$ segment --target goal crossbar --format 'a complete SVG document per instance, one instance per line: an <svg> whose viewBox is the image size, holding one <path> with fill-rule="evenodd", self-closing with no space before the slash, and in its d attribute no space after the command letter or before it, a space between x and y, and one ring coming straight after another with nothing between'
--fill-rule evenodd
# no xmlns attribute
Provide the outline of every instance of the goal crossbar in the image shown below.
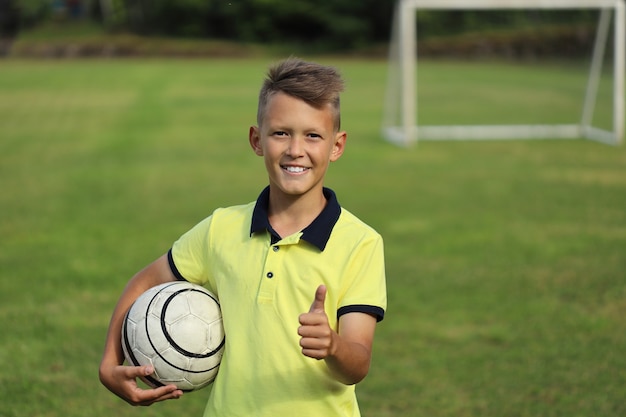
<svg viewBox="0 0 626 417"><path fill-rule="evenodd" d="M594 9L615 7L616 0L484 0L480 1L472 0L406 0L401 2L414 9L531 9L535 8L552 9L557 9L594 8Z"/></svg>
<svg viewBox="0 0 626 417"><path fill-rule="evenodd" d="M624 77L626 73L626 14L623 0L416 0L398 0L393 30L398 29L391 41L390 62L394 60L393 55L398 55L399 74L390 74L387 89L386 115L383 124L383 135L388 141L400 145L408 145L419 140L471 140L500 139L536 139L540 138L571 139L585 138L616 146L623 141L625 126L624 120L625 100ZM582 8L599 9L600 14L581 118L578 124L552 125L521 125L417 126L417 89L415 77L417 69L417 38L415 17L418 10L438 10L455 9L478 10L517 9L578 9ZM613 130L607 130L592 126L592 121L608 36L610 30L611 14L614 18L613 103ZM400 97L399 103L392 103L392 94ZM393 112L399 113L399 120L393 120Z"/></svg>

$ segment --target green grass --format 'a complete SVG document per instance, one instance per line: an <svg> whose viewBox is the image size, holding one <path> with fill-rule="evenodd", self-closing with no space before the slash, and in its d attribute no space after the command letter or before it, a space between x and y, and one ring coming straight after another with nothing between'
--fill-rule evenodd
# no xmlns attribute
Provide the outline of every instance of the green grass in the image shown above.
<svg viewBox="0 0 626 417"><path fill-rule="evenodd" d="M418 65L418 88L419 120L421 124L545 124L576 124L580 121L586 91L588 67L587 63L564 61L541 65L541 70L537 72L537 62L499 64L497 72L493 70L493 63L474 62L469 64L454 62L427 62ZM608 130L612 130L612 86L611 65L605 64L605 75L601 79L594 116L594 125Z"/></svg>
<svg viewBox="0 0 626 417"><path fill-rule="evenodd" d="M626 253L626 150L585 141L543 141L422 143L411 149L396 148L379 137L386 68L384 61L336 60L349 84L343 100L343 123L349 134L347 153L330 170L327 184L337 191L341 203L380 231L385 238L389 297L388 314L378 329L371 373L358 389L363 416L533 416L622 416L626 414ZM254 156L247 143L248 126L254 123L257 90L269 60L3 61L0 70L0 290L0 416L116 416L201 415L206 396L200 391L175 401L140 410L127 405L100 386L96 373L109 316L123 285L134 272L169 248L172 241L216 207L253 200L266 182L262 161ZM428 63L421 68L420 77L446 80L449 91L470 91L497 98L502 76L543 83L540 95L553 97L543 115L559 123L581 104L579 91L585 80L584 72L563 74L562 67L488 69L474 64ZM427 98L419 113L431 121L442 117L437 110L457 107L456 98L424 86ZM516 96L524 107L539 107L532 93ZM457 106L460 119L475 113L476 105ZM514 119L520 115L509 108L502 117Z"/></svg>

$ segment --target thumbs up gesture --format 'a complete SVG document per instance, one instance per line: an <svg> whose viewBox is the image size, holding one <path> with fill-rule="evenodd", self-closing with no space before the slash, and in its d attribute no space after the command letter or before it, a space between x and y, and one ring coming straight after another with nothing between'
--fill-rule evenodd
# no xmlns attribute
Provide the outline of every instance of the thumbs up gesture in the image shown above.
<svg viewBox="0 0 626 417"><path fill-rule="evenodd" d="M299 316L300 327L298 329L298 333L301 337L300 342L302 353L306 356L317 359L324 359L332 353L334 337L337 334L330 328L327 316L324 309L324 305L327 291L325 285L321 285L317 288L314 299L308 312L304 313Z"/></svg>

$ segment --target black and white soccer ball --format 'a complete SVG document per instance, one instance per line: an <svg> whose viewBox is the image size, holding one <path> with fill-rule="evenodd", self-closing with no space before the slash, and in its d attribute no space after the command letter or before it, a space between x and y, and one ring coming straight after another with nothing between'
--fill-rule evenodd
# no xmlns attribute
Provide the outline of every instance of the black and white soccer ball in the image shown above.
<svg viewBox="0 0 626 417"><path fill-rule="evenodd" d="M153 365L154 374L142 378L148 385L155 387L172 384L184 391L193 391L206 386L214 380L218 372L224 349L225 341L220 305L216 296L201 286L182 281L160 284L148 290L135 301L126 315L122 328L122 347L127 363L134 366Z"/></svg>

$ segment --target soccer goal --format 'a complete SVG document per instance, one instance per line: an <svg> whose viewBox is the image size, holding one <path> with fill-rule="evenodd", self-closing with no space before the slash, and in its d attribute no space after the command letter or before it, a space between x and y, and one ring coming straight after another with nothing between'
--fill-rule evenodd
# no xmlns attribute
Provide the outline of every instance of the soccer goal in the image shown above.
<svg viewBox="0 0 626 417"><path fill-rule="evenodd" d="M389 76L385 101L382 132L385 139L398 145L406 146L421 140L551 139L589 139L613 145L621 144L624 136L624 84L626 53L625 9L624 0L397 0L390 50ZM600 11L585 88L581 85L580 111L565 123L530 123L498 124L497 120L479 124L421 124L419 116L420 110L429 104L418 105L418 86L417 13L421 10L464 10L487 11L510 9L544 10L593 9ZM601 127L594 125L598 92L608 45L613 45L611 94L608 114L612 112L612 121ZM611 43L611 27L614 35Z"/></svg>

